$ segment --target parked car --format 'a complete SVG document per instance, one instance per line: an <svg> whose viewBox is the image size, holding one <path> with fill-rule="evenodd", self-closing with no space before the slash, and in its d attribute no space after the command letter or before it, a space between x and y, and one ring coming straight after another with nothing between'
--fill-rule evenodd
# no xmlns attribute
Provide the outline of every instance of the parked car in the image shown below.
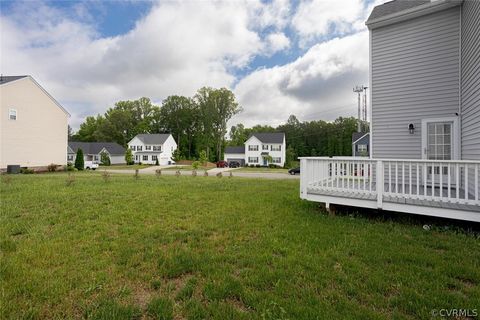
<svg viewBox="0 0 480 320"><path fill-rule="evenodd" d="M240 163L237 161L233 161L229 162L228 166L231 168L236 168L240 167Z"/></svg>
<svg viewBox="0 0 480 320"><path fill-rule="evenodd" d="M84 165L85 170L95 170L99 167L98 163L94 163L93 161L86 161L85 160Z"/></svg>
<svg viewBox="0 0 480 320"><path fill-rule="evenodd" d="M300 174L300 167L296 167L298 168L292 168L288 170L288 173L292 175Z"/></svg>
<svg viewBox="0 0 480 320"><path fill-rule="evenodd" d="M222 161L218 161L216 164L217 168L224 168L228 167L228 163L226 161L220 160Z"/></svg>

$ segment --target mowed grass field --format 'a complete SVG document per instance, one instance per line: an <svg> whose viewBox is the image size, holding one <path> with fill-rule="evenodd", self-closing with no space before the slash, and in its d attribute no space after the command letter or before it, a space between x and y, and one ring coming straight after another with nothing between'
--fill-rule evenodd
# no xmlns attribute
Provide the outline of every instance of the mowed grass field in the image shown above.
<svg viewBox="0 0 480 320"><path fill-rule="evenodd" d="M426 232L415 216L409 221L386 218L374 218L364 215L326 215L313 203L301 201L298 195L298 180L259 180L238 178L150 176L111 175L106 182L98 172L76 173L74 182L67 186L65 173L2 177L0 228L0 319L53 319L76 318L99 319L408 319L431 318L432 309L450 308L479 309L480 295L480 241L478 234L452 228L434 227Z"/></svg>

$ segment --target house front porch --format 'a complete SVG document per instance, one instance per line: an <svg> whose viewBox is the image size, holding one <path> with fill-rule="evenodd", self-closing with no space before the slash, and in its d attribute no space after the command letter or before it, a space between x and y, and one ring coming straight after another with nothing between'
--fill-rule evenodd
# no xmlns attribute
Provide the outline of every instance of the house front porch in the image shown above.
<svg viewBox="0 0 480 320"><path fill-rule="evenodd" d="M480 161L407 160L395 159L372 159L345 157L341 158L305 157L300 159L301 167L300 197L306 200L325 203L327 208L332 204L378 209L480 222L479 179Z"/></svg>

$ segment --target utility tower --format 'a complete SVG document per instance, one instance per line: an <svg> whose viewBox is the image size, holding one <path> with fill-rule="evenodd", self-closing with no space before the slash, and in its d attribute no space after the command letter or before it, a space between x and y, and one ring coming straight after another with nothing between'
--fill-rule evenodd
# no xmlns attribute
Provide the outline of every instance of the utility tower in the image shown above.
<svg viewBox="0 0 480 320"><path fill-rule="evenodd" d="M353 92L357 93L358 95L358 116L357 123L358 121L357 127L357 131L360 132L361 132L361 119L362 115L361 108L361 93L362 93L364 89L363 85L358 86L358 85L353 88Z"/></svg>

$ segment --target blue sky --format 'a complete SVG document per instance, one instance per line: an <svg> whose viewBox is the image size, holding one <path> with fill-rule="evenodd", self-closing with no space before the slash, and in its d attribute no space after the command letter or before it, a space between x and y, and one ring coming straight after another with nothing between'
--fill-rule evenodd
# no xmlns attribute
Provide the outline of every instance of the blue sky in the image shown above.
<svg viewBox="0 0 480 320"><path fill-rule="evenodd" d="M2 29L0 67L3 74L31 74L72 113L71 124L75 129L87 115L102 113L117 101L145 96L160 104L165 97L173 94L192 95L200 86L227 87L233 90L244 109L231 123L279 125L292 113L304 120L322 119L332 120L339 116L355 115L355 98L350 89L357 83L368 84L368 34L363 23L374 5L383 1L346 0L266 1L255 0L243 1L211 1L29 1L1 2L1 25Z"/></svg>

